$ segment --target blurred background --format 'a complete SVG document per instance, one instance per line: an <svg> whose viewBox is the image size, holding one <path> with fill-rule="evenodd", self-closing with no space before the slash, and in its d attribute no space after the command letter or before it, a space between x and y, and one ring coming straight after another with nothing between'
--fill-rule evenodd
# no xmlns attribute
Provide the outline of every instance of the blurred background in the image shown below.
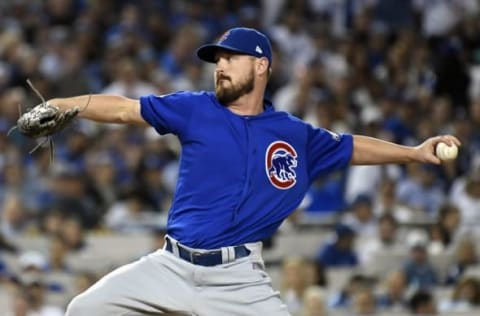
<svg viewBox="0 0 480 316"><path fill-rule="evenodd" d="M433 135L452 133L463 142L457 160L437 166L419 164L353 167L316 180L301 206L271 239L265 241L264 259L273 282L294 316L351 315L480 315L480 1L473 0L273 0L254 1L226 0L117 0L9 0L0 2L0 315L62 316L69 300L111 270L162 246L167 215L176 180L179 146L175 138L159 136L151 129L78 121L55 137L55 164L51 164L47 145L29 155L37 143L14 132L8 138L6 133L15 123L20 112L41 101L25 84L28 77L46 99L92 93L110 93L136 98L146 94L163 94L179 90L212 90L212 66L197 61L194 51L199 45L212 41L232 26L256 27L270 36L274 51L273 73L267 92L277 109L287 111L313 124L335 132L360 133L412 146Z"/></svg>

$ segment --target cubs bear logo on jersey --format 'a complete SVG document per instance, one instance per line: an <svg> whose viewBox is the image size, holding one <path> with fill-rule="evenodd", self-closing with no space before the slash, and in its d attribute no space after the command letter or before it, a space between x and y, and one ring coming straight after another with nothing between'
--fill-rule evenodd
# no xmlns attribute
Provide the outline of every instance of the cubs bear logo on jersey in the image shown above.
<svg viewBox="0 0 480 316"><path fill-rule="evenodd" d="M296 174L295 169L297 166L297 154L294 148L289 144L283 141L275 141L269 145L266 151L265 160L266 170L267 176L273 186L279 189L288 189L294 186L296 182Z"/></svg>

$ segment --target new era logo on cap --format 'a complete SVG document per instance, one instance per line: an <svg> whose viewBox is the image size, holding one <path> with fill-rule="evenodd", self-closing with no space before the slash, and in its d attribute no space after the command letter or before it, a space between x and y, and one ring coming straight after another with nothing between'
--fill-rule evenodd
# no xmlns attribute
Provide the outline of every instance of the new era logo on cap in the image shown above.
<svg viewBox="0 0 480 316"><path fill-rule="evenodd" d="M197 51L197 56L204 61L215 63L215 54L218 49L222 49L243 54L245 54L260 58L261 57L267 57L271 66L272 60L272 48L269 39L262 33L254 29L241 27L239 28L233 28L224 33L216 44L208 44L200 47Z"/></svg>

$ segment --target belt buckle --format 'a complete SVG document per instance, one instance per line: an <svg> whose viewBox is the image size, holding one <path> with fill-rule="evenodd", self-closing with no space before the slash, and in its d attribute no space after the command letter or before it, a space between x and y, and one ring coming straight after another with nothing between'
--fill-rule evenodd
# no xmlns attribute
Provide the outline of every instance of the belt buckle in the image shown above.
<svg viewBox="0 0 480 316"><path fill-rule="evenodd" d="M201 256L202 254L201 252L193 251L191 252L190 253L190 260L193 264L194 263L196 262L195 258L197 258Z"/></svg>

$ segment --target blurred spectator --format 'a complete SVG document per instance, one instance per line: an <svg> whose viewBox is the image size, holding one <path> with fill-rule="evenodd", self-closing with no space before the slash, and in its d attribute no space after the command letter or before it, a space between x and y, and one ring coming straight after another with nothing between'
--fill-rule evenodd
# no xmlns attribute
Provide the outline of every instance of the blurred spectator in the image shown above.
<svg viewBox="0 0 480 316"><path fill-rule="evenodd" d="M281 294L283 300L287 306L290 313L295 314L299 313L302 308L302 299L308 285L306 277L305 263L303 259L296 257L288 257L284 259L282 266L282 273L283 277L282 281Z"/></svg>
<svg viewBox="0 0 480 316"><path fill-rule="evenodd" d="M19 109L21 109L22 113L26 110L23 108L27 103L27 96L24 88L20 87L12 87L3 91L2 90L1 98L2 104L2 108L0 109L1 117L7 121L8 126L12 126L17 119L19 114ZM38 99L37 99L34 104L40 103Z"/></svg>
<svg viewBox="0 0 480 316"><path fill-rule="evenodd" d="M447 134L453 132L452 122L451 118L453 117L453 109L451 101L446 98L438 97L433 100L433 104L431 105L432 111L430 119L433 125L435 135L436 134Z"/></svg>
<svg viewBox="0 0 480 316"><path fill-rule="evenodd" d="M87 190L94 199L99 208L104 214L110 206L119 199L121 188L117 185L118 175L115 165L114 159L107 153L97 153L87 159L87 172L89 177L89 181Z"/></svg>
<svg viewBox="0 0 480 316"><path fill-rule="evenodd" d="M118 19L105 33L106 41L112 45L115 43L122 42L122 39L127 38L131 40L131 37L142 37L141 28L141 14L139 6L131 3L125 3L123 6L117 7L120 11L118 15ZM121 43L124 45L128 45L129 44Z"/></svg>
<svg viewBox="0 0 480 316"><path fill-rule="evenodd" d="M381 293L377 296L377 305L379 309L383 309L391 311L406 311L407 307L407 281L405 276L402 271L392 271L386 278L384 286Z"/></svg>
<svg viewBox="0 0 480 316"><path fill-rule="evenodd" d="M18 271L19 289L22 293L27 294L28 300L27 299L29 312L27 315L52 316L59 316L64 314L64 311L58 306L49 304L46 300L47 293L49 292L49 285L45 279L46 275L45 273L48 267L48 261L42 254L36 251L25 251L19 258L20 271ZM22 297L17 297L18 303L25 307L22 303Z"/></svg>
<svg viewBox="0 0 480 316"><path fill-rule="evenodd" d="M74 291L73 296L75 296L85 291L86 290L91 286L98 280L98 276L95 273L87 271L81 271L76 274L74 287Z"/></svg>
<svg viewBox="0 0 480 316"><path fill-rule="evenodd" d="M426 244L419 242L411 246L409 256L405 262L403 266L403 272L406 278L408 286L414 289L430 289L439 283L437 272L433 266L430 262Z"/></svg>
<svg viewBox="0 0 480 316"><path fill-rule="evenodd" d="M70 21L74 18L75 14L75 8L74 1L70 0L48 0L45 4L45 11L48 21L49 25L66 25L64 26L70 25Z"/></svg>
<svg viewBox="0 0 480 316"><path fill-rule="evenodd" d="M52 182L52 187L54 194L52 207L60 211L66 216L76 216L81 220L81 224L86 228L90 229L99 224L101 213L97 208L92 197L87 195L87 189L86 180L81 175L81 173L72 166L68 165L62 165L56 164L58 169L54 171Z"/></svg>
<svg viewBox="0 0 480 316"><path fill-rule="evenodd" d="M304 21L299 11L289 10L280 19L279 23L275 24L269 31L272 42L278 45L285 59L291 61L295 61L290 63L291 71L292 71L298 67L305 67L312 58L314 53L311 41L303 26Z"/></svg>
<svg viewBox="0 0 480 316"><path fill-rule="evenodd" d="M475 240L471 238L463 237L457 244L455 250L454 256L450 265L447 270L446 281L446 285L453 285L457 283L463 276L466 270L470 267L475 267L480 263L478 254L476 248Z"/></svg>
<svg viewBox="0 0 480 316"><path fill-rule="evenodd" d="M435 74L437 78L435 86L435 93L438 95L448 95L457 108L466 108L468 104L468 88L470 84L470 79L467 61L464 56L465 52L465 47L461 42L452 37L448 37L443 39L433 39L431 42L432 49L437 51L435 63Z"/></svg>
<svg viewBox="0 0 480 316"><path fill-rule="evenodd" d="M347 225L337 225L335 231L335 237L333 241L326 242L320 249L316 257L316 261L327 269L331 267L355 267L358 263L358 257L354 249L355 231Z"/></svg>
<svg viewBox="0 0 480 316"><path fill-rule="evenodd" d="M4 293L12 298L14 294L21 292L21 282L17 274L18 274L19 268L17 265L14 269L10 269L9 271L2 271L0 279L0 283L2 288L3 293ZM17 255L17 259L18 261L18 257Z"/></svg>
<svg viewBox="0 0 480 316"><path fill-rule="evenodd" d="M0 198L5 204L9 199L8 203L18 204L15 207L25 208L29 206L33 206L35 198L33 190L35 188L30 187L23 181L24 175L24 171L21 165L20 161L15 161L13 160L8 162L3 166L3 171L0 175L2 179L1 178L0 185ZM23 198L19 201L14 203L15 196L20 196ZM11 197L7 197L8 194ZM14 158L16 160L19 158Z"/></svg>
<svg viewBox="0 0 480 316"><path fill-rule="evenodd" d="M113 231L121 233L133 233L146 232L153 226L157 225L159 221L158 215L150 210L143 201L139 192L134 191L128 194L122 199L112 205L112 207L107 210L105 217L105 226Z"/></svg>
<svg viewBox="0 0 480 316"><path fill-rule="evenodd" d="M322 17L326 17L327 22L330 23L329 28L333 35L340 38L346 36L348 31L353 27L353 21L357 15L359 15L365 11L371 5L371 1L350 1L344 0L332 2L320 0L309 0L310 5L312 8L313 12Z"/></svg>
<svg viewBox="0 0 480 316"><path fill-rule="evenodd" d="M84 249L87 245L85 239L85 232L81 222L78 218L73 216L63 218L60 234L61 237L64 241L70 252L82 251L80 250Z"/></svg>
<svg viewBox="0 0 480 316"><path fill-rule="evenodd" d="M480 92L479 90L479 95L475 98L474 98L470 104L469 111L469 117L470 115L473 131L473 140L477 145L480 141Z"/></svg>
<svg viewBox="0 0 480 316"><path fill-rule="evenodd" d="M338 119L335 115L335 99L332 98L330 88L326 79L325 67L319 60L315 60L307 66L299 67L293 74L296 79L279 88L272 98L276 106L279 110L286 111L295 115L303 118L315 126L319 126L336 132L340 132Z"/></svg>
<svg viewBox="0 0 480 316"><path fill-rule="evenodd" d="M241 4L240 3L233 7L233 8L237 7L239 22L238 20L239 25L245 25L243 26L257 29L262 30L261 12L257 1L248 1L248 0Z"/></svg>
<svg viewBox="0 0 480 316"><path fill-rule="evenodd" d="M31 309L31 299L30 295L24 292L23 293L19 292L12 295L11 304L10 310L7 310L7 312L5 316L28 316L32 314L28 311Z"/></svg>
<svg viewBox="0 0 480 316"><path fill-rule="evenodd" d="M439 183L436 175L434 166L425 164L412 164L407 167L408 172L408 176L399 181L397 188L397 196L399 201L424 214L425 218L435 218L437 215L440 207L445 200L443 190Z"/></svg>
<svg viewBox="0 0 480 316"><path fill-rule="evenodd" d="M305 259L307 279L309 282L309 284L319 286L324 288L328 288L328 283L326 267L314 260L314 258L309 258L311 259Z"/></svg>
<svg viewBox="0 0 480 316"><path fill-rule="evenodd" d="M383 125L383 128L392 135L395 141L401 144L407 144L414 139L415 113L416 104L411 100L406 100L406 96L399 96L395 95L388 97L393 99L395 108L393 113L389 116L385 117ZM401 77L405 75L399 72L394 74L399 77L398 79L394 78L394 80L397 80L399 85L402 86L397 89L403 89L405 79ZM396 94L401 94L404 92L398 92ZM395 92L390 93L395 94Z"/></svg>
<svg viewBox="0 0 480 316"><path fill-rule="evenodd" d="M172 40L168 48L161 54L159 62L161 67L170 77L175 78L184 75L184 71L183 66L193 54L194 50L198 45L201 39L200 30L192 24L187 24L176 30L176 35Z"/></svg>
<svg viewBox="0 0 480 316"><path fill-rule="evenodd" d="M353 300L352 309L353 315L374 315L376 312L376 304L374 295L371 289L367 288L362 288L354 293Z"/></svg>
<svg viewBox="0 0 480 316"><path fill-rule="evenodd" d="M60 235L52 235L49 239L49 247L47 269L50 272L64 272L68 273L72 271L71 270L67 263L67 260L66 260L69 249L70 250L68 246L64 240Z"/></svg>
<svg viewBox="0 0 480 316"><path fill-rule="evenodd" d="M453 190L453 184L458 181L459 182L463 181L467 175L475 173L478 163L480 138L478 137L480 132L479 125L475 125L469 118L462 114L457 116L457 118L453 123L454 132L458 136L462 143L462 147L458 154L457 159L449 164L453 164L455 173L451 175L449 173L450 179L450 190Z"/></svg>
<svg viewBox="0 0 480 316"><path fill-rule="evenodd" d="M305 291L303 297L303 307L300 316L327 316L327 309L325 299L325 295L324 291L321 287L315 286L309 286Z"/></svg>
<svg viewBox="0 0 480 316"><path fill-rule="evenodd" d="M410 312L414 315L433 315L437 314L436 302L433 296L429 291L421 290L416 292L411 296L409 300L409 304Z"/></svg>
<svg viewBox="0 0 480 316"><path fill-rule="evenodd" d="M19 257L19 266L22 272L28 273L33 272L33 274L38 274L45 271L47 267L48 262L43 254L37 251L29 250L31 251L26 251L22 253ZM28 278L28 274L26 275Z"/></svg>
<svg viewBox="0 0 480 316"><path fill-rule="evenodd" d="M37 276L32 276L32 279L24 281L25 292L29 294L29 302L31 305L30 310L33 315L46 316L60 316L64 315L64 310L58 306L52 305L46 302L46 297L48 290L48 286L44 282L41 277Z"/></svg>
<svg viewBox="0 0 480 316"><path fill-rule="evenodd" d="M456 284L454 289L450 300L445 300L440 303L439 310L442 312L470 312L479 307L480 305L480 281L477 279L472 277L468 277L462 279Z"/></svg>
<svg viewBox="0 0 480 316"><path fill-rule="evenodd" d="M18 251L18 250L16 246L11 242L9 241L0 233L0 255L2 252L17 253Z"/></svg>
<svg viewBox="0 0 480 316"><path fill-rule="evenodd" d="M390 214L383 214L378 220L378 224L375 236L373 238L369 237L356 248L360 258L361 264L366 267L373 267L376 263L376 255L384 255L393 254L397 251L402 249L404 246L398 235L398 224L395 218Z"/></svg>
<svg viewBox="0 0 480 316"><path fill-rule="evenodd" d="M478 9L478 5L473 1L464 1L452 2L440 0L434 1L417 1L415 2L417 9L422 15L423 24L422 25L423 34L427 37L439 36L446 35L453 28L463 15L475 13ZM438 21L442 21L442 23L438 23Z"/></svg>
<svg viewBox="0 0 480 316"><path fill-rule="evenodd" d="M202 70L202 65L197 61L192 59L187 61L183 64L183 75L176 78L171 84L171 89L178 91L189 91L202 90L206 88L203 84L202 75L203 75Z"/></svg>
<svg viewBox="0 0 480 316"><path fill-rule="evenodd" d="M431 227L430 232L430 242L429 249L430 253L441 253L441 252L449 249L451 245L455 242L458 237L459 230L458 229L460 224L461 218L460 212L458 208L450 204L443 204L440 209L437 223Z"/></svg>
<svg viewBox="0 0 480 316"><path fill-rule="evenodd" d="M462 230L475 230L480 222L480 168L477 168L477 170L473 170L470 174L462 178L458 178L453 184L449 196L450 202L460 209L462 222L461 223Z"/></svg>
<svg viewBox="0 0 480 316"><path fill-rule="evenodd" d="M128 58L122 58L116 62L114 67L116 72L114 81L102 90L102 93L125 96L131 98L139 98L140 96L152 94L155 92L155 88L150 84L140 79L139 70L140 66L133 60Z"/></svg>
<svg viewBox="0 0 480 316"><path fill-rule="evenodd" d="M137 192L138 197L141 198L147 208L154 212L160 213L166 210L164 208L165 198L168 196L167 191L163 183L163 170L169 161L168 153L160 152L156 152L152 153L146 153L144 157L141 160L136 171L138 182L136 185L142 189Z"/></svg>
<svg viewBox="0 0 480 316"><path fill-rule="evenodd" d="M41 231L46 237L55 236L60 234L62 230L63 226L64 215L61 211L56 209L52 209L43 213L40 219L41 223L40 222Z"/></svg>
<svg viewBox="0 0 480 316"><path fill-rule="evenodd" d="M84 52L77 46L65 46L61 56L65 63L59 78L55 87L56 95L58 97L68 97L74 95L80 95L92 93L94 86L90 86L89 77L86 69L84 69L85 59Z"/></svg>
<svg viewBox="0 0 480 316"><path fill-rule="evenodd" d="M391 190L395 188L397 179L400 174L400 170L395 166L375 166L352 166L349 168L345 192L347 201L351 203L360 195L365 195L373 197L379 201L374 201L375 214L378 215L386 211L391 211L396 214L396 209L401 208L394 194L392 198Z"/></svg>
<svg viewBox="0 0 480 316"><path fill-rule="evenodd" d="M83 129L72 128L69 133L64 146L60 148L56 153L58 164L53 168L53 172L83 172L86 168L86 154L88 150L89 140L89 135Z"/></svg>
<svg viewBox="0 0 480 316"><path fill-rule="evenodd" d="M397 31L408 28L412 27L414 22L414 1L402 1L389 0L385 1L375 1L375 5L373 6L372 10L375 16L374 23L378 23L389 32L397 30Z"/></svg>
<svg viewBox="0 0 480 316"><path fill-rule="evenodd" d="M335 172L314 182L309 189L303 202L304 212L305 217L321 217L325 215L337 214L343 211L346 206L344 198L344 188L346 171Z"/></svg>
<svg viewBox="0 0 480 316"><path fill-rule="evenodd" d="M0 234L4 236L7 239L12 240L17 237L25 233L31 226L31 222L30 217L23 206L22 199L18 194L14 193L10 193L4 197L2 205L1 221L0 226Z"/></svg>
<svg viewBox="0 0 480 316"><path fill-rule="evenodd" d="M374 215L379 216L389 214L395 218L397 222L404 223L414 221L414 211L405 205L400 203L396 195L396 190L397 182L394 180L387 180L389 179L383 181L380 187L380 192L376 195L376 199L374 202Z"/></svg>
<svg viewBox="0 0 480 316"><path fill-rule="evenodd" d="M30 197L24 202L28 202L28 208L33 212L39 216L43 215L42 211L48 208L52 202L53 197L52 189L50 186L52 179L51 180L53 166L52 164L49 150L37 150L32 155L31 159L29 159L28 163L25 167L25 180L27 183L27 189L30 193Z"/></svg>
<svg viewBox="0 0 480 316"><path fill-rule="evenodd" d="M352 228L359 237L374 237L377 233L377 229L378 225L377 220L374 215L372 205L372 200L370 196L364 195L359 195L353 202L350 207L350 211L343 216L342 223Z"/></svg>
<svg viewBox="0 0 480 316"><path fill-rule="evenodd" d="M50 82L52 82L60 79L60 75L62 74L62 69L66 66L65 61L66 61L63 57L63 51L66 43L69 36L69 31L66 27L60 26L56 26L54 27L48 28L45 40L46 40L48 44L45 48L46 49L45 53L41 56L38 67L41 75ZM48 93L43 95L49 95Z"/></svg>
<svg viewBox="0 0 480 316"><path fill-rule="evenodd" d="M355 294L358 292L371 286L371 281L365 276L361 274L353 274L349 279L344 287L340 291L333 294L330 298L328 303L329 307L335 310L352 310L354 301Z"/></svg>

